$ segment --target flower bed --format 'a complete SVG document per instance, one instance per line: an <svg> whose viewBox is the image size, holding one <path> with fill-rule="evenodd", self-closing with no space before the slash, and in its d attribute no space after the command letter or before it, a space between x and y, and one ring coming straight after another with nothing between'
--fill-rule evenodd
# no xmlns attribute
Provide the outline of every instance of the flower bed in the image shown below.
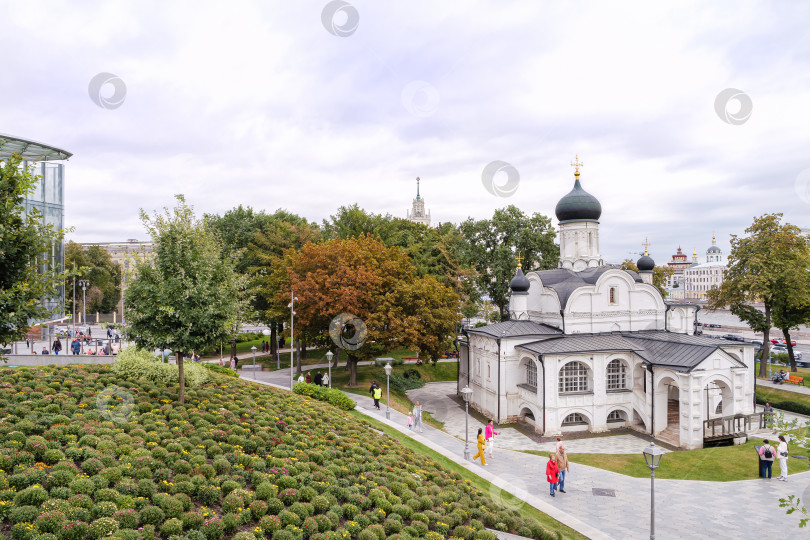
<svg viewBox="0 0 810 540"><path fill-rule="evenodd" d="M15 540L81 540L87 538L206 540L264 538L306 540L461 537L466 539L495 540L485 527L494 527L534 538L555 538L534 521L522 519L516 511L502 508L476 489L425 456L413 452L330 404L211 373L209 382L187 390L185 405L175 402L178 387L114 374L108 365L4 369L0 374L0 533Z"/></svg>

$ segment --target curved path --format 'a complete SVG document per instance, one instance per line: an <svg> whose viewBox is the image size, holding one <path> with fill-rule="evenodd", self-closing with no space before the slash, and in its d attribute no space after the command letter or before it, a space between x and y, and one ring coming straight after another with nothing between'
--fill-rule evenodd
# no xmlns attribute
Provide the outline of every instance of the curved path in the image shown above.
<svg viewBox="0 0 810 540"><path fill-rule="evenodd" d="M566 483L566 493L550 498L544 474L547 458L496 447L495 454L486 467L463 460L464 441L446 432L426 426L423 433L411 433L405 425L405 415L391 409L391 421L386 420L384 405L381 411L374 409L370 400L360 397L357 410L400 431L403 436L410 436L474 472L494 485L489 495L506 504L515 504L502 493L508 491L550 516L593 539L641 539L650 537L650 480L631 477L584 465L572 464ZM762 479L730 482L659 480L655 481L656 523L656 539L727 538L739 539L772 537L789 538L810 537L805 529L798 529L798 517L787 514L779 506L779 498L793 493L810 501L810 470L790 476L789 482ZM455 423L465 414L462 406L447 396L447 383L430 383L423 402L426 410L435 410L437 417L445 413L447 422ZM255 373L255 381L289 389L289 371ZM470 417L470 436L479 425ZM245 380L254 380L254 373L242 374ZM570 441L571 447L581 441ZM645 443L639 439L641 451ZM753 457L751 467L757 467ZM471 443L471 454L476 452Z"/></svg>

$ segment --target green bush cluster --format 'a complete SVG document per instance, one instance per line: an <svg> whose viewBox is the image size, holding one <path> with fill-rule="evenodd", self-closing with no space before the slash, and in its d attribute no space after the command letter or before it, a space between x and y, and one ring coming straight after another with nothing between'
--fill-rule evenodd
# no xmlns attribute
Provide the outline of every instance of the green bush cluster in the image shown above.
<svg viewBox="0 0 810 540"><path fill-rule="evenodd" d="M427 457L407 449L396 440L378 434L370 425L326 403L226 377L213 377L206 386L189 388L184 405L175 402L177 387L166 387L138 374L129 379L109 366L53 366L37 368L0 369L0 532L11 539L60 540L93 540L99 538L130 540L241 540L254 539L333 540L400 538L439 539L452 534L465 539L495 540L483 525L538 539L555 538L533 520L522 519L517 511L504 508ZM130 393L133 408L127 422L109 420L97 397L111 387ZM53 449L66 457L51 464L41 461ZM329 391L310 384L304 390Z"/></svg>
<svg viewBox="0 0 810 540"><path fill-rule="evenodd" d="M132 346L126 348L118 354L116 361L112 366L113 373L121 378L136 379L142 378L163 386L170 386L179 383L179 369L177 365L160 362L152 352ZM208 370L204 368L199 364L191 362L184 362L184 380L187 387L198 387L205 383L209 380Z"/></svg>
<svg viewBox="0 0 810 540"><path fill-rule="evenodd" d="M204 362L199 364L204 368L217 373L232 377L238 378L239 376L237 371L224 366L220 366L216 364L208 362Z"/></svg>
<svg viewBox="0 0 810 540"><path fill-rule="evenodd" d="M759 394L756 394L756 400L757 404L764 405L767 401L773 408L805 415L810 416L810 406L800 402L790 401L788 400L779 402L769 401L765 399Z"/></svg>
<svg viewBox="0 0 810 540"><path fill-rule="evenodd" d="M307 383L295 383L293 387L294 393L311 397L317 400L326 402L345 411L355 409L356 403L342 392L339 390Z"/></svg>

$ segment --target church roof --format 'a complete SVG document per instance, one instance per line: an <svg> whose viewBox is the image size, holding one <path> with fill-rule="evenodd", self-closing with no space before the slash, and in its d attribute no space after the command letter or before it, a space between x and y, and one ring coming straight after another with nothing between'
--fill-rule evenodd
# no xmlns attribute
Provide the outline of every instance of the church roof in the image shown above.
<svg viewBox="0 0 810 540"><path fill-rule="evenodd" d="M693 336L665 331L642 331L638 332L617 332L594 334L579 334L551 336L515 347L540 355L603 352L634 352L645 360L646 364L665 367L680 371L690 371L696 367L711 354L724 346L731 346L731 343L710 337ZM748 343L736 343L732 346L753 346ZM743 363L739 362L740 367L745 367Z"/></svg>
<svg viewBox="0 0 810 540"><path fill-rule="evenodd" d="M637 282L641 283L643 281L636 272L629 270L624 270L621 266L615 265L600 266L602 267L589 268L578 272L568 269L557 269L536 271L544 286L552 289L557 293L562 309L566 307L567 301L575 290L583 286L594 285L602 274L609 270L621 270L627 272Z"/></svg>
<svg viewBox="0 0 810 540"><path fill-rule="evenodd" d="M517 348L524 349L537 354L559 354L579 352L635 351L639 351L640 347L619 334L578 334L558 336L518 346Z"/></svg>
<svg viewBox="0 0 810 540"><path fill-rule="evenodd" d="M581 186L579 179L579 173L577 173L575 183L573 188L570 192L560 199L555 208L555 214L560 222L575 221L598 221L601 215L602 208L598 199L584 190Z"/></svg>
<svg viewBox="0 0 810 540"><path fill-rule="evenodd" d="M519 337L541 335L551 335L562 334L561 330L547 325L525 320L510 320L476 328L471 328L466 331L470 334L483 334L494 338Z"/></svg>

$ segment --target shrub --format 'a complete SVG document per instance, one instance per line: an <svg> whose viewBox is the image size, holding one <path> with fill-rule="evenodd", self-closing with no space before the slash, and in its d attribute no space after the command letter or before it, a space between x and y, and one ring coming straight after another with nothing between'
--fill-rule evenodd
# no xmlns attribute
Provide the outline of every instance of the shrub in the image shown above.
<svg viewBox="0 0 810 540"><path fill-rule="evenodd" d="M268 503L262 500L256 500L251 503L249 507L254 519L258 520L267 513L268 509Z"/></svg>
<svg viewBox="0 0 810 540"><path fill-rule="evenodd" d="M14 504L17 506L22 506L29 505L39 507L49 498L48 493L45 489L38 485L34 485L18 493L14 498Z"/></svg>
<svg viewBox="0 0 810 540"><path fill-rule="evenodd" d="M131 508L126 508L115 512L112 517L117 521L122 528L127 529L135 529L139 523L139 513L135 510Z"/></svg>
<svg viewBox="0 0 810 540"><path fill-rule="evenodd" d="M168 536L177 535L181 534L183 530L183 523L180 519L172 518L165 521L162 525L160 529L162 535L168 537Z"/></svg>
<svg viewBox="0 0 810 540"><path fill-rule="evenodd" d="M294 393L311 397L318 400L327 402L343 410L351 410L355 408L356 403L340 390L304 383L295 383L293 387Z"/></svg>
<svg viewBox="0 0 810 540"><path fill-rule="evenodd" d="M9 514L9 520L13 523L22 523L24 522L33 523L41 512L39 508L32 506L21 506L12 508Z"/></svg>
<svg viewBox="0 0 810 540"><path fill-rule="evenodd" d="M179 383L179 373L177 365L164 363L157 360L152 352L133 346L126 348L118 354L116 361L112 366L112 372L119 377L126 379L133 379L144 378L154 383L169 386ZM184 363L184 374L186 386L192 388L197 387L208 381L209 377L208 370L195 363Z"/></svg>
<svg viewBox="0 0 810 540"><path fill-rule="evenodd" d="M140 511L140 515L141 521L145 524L149 524L157 526L161 524L164 521L165 517L163 510L156 506L147 506Z"/></svg>
<svg viewBox="0 0 810 540"><path fill-rule="evenodd" d="M109 536L119 528L118 524L114 519L107 517L103 517L92 522L89 527L88 533L88 537L95 539Z"/></svg>

